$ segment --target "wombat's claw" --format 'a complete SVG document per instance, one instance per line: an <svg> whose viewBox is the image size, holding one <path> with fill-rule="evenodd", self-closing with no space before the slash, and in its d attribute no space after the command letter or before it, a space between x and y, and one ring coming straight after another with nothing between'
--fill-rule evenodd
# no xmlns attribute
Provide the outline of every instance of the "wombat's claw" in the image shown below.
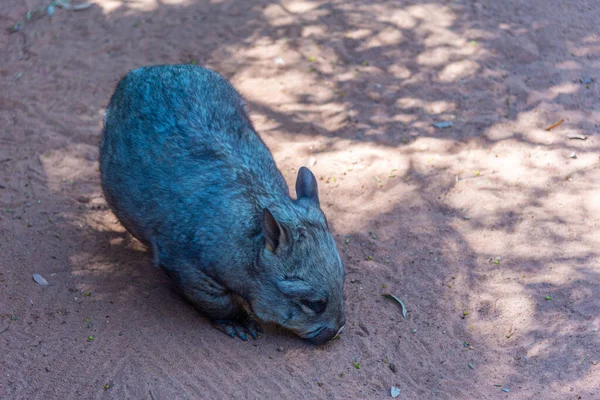
<svg viewBox="0 0 600 400"><path fill-rule="evenodd" d="M255 321L248 319L246 320L233 321L223 320L215 321L215 327L223 332L232 338L239 337L244 341L247 341L247 337L246 332L247 332L251 335L253 339L257 339L259 335L264 332L262 330Z"/></svg>
<svg viewBox="0 0 600 400"><path fill-rule="evenodd" d="M263 332L262 328L253 320L249 320L246 325L246 329L254 339L257 339Z"/></svg>

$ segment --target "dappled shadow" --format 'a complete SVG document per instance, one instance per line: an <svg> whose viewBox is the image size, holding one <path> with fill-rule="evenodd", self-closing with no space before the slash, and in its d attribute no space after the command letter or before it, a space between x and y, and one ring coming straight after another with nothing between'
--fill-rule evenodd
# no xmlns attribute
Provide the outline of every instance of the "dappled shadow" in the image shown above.
<svg viewBox="0 0 600 400"><path fill-rule="evenodd" d="M420 171L418 165L410 164L397 188L392 187L385 197L396 198L393 206L364 208L366 214L358 218L360 231L351 233L342 251L346 256L348 269L354 273L348 286L349 306L359 323L353 333L364 336L361 326L396 337L403 346L389 352L391 359L431 359L435 366L411 363L406 384L420 397L434 394L449 398L478 396L464 380L470 362L485 379L487 395L504 387L524 396L543 396L548 387L561 396L568 395L573 388L578 393L592 393L596 390L591 377L600 354L597 331L600 320L592 311L600 306L594 295L599 285L597 238L592 231L588 235L574 234L574 226L596 218L590 214L585 201L572 201L594 195L596 184L571 189L572 183L563 179L553 189L542 189L533 182L529 185L512 184L496 176L482 174L447 184L447 175L434 168L429 172ZM395 289L409 305L409 326L399 323L394 310L365 313L373 295ZM368 195L360 194L356 203L362 204ZM462 207L462 197L469 200L469 207ZM594 182L593 176L587 176L586 182ZM360 293L368 287L369 296ZM491 183L500 190L490 190ZM422 386L430 387L431 392L423 390Z"/></svg>

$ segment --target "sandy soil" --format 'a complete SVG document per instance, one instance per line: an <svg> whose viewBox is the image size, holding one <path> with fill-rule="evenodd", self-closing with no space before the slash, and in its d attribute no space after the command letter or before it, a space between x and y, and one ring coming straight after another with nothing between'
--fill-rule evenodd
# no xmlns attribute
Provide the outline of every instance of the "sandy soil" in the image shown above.
<svg viewBox="0 0 600 400"><path fill-rule="evenodd" d="M282 1L98 0L90 9L74 12L57 8L53 17L30 18L15 34L6 30L45 3L40 0L17 0L0 2L0 399L114 399L305 398L386 399L393 385L402 390L399 399L600 399L600 234L598 230L600 207L600 81L600 4L595 0ZM346 288L347 326L341 339L318 349L274 328L254 343L231 340L219 332L174 292L163 272L153 269L148 252L122 229L108 209L100 191L97 158L103 111L119 77L140 65L182 62L209 66L229 78L248 99L255 124L291 183L299 166L309 163L320 180L320 193L349 274ZM399 296L409 308L404 320L397 305L380 296L385 291ZM51 284L45 288L32 281L32 273L41 273ZM432 124L452 120L453 126L443 129ZM549 131L544 129L562 118L565 123ZM585 135L587 140L569 139L567 135Z"/></svg>

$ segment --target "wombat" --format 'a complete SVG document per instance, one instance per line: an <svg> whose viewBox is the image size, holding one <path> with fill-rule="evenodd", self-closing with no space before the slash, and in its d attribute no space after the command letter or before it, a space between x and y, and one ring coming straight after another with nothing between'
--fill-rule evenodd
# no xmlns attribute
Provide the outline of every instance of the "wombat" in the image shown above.
<svg viewBox="0 0 600 400"><path fill-rule="evenodd" d="M225 333L247 340L246 332L255 338L262 331L255 320L275 323L318 345L335 337L345 325L343 297L344 268L324 214L320 208L316 178L308 168L301 167L297 174L295 200L290 197L288 187L270 152L255 130L247 112L244 100L224 78L209 69L190 65L165 65L144 67L131 71L119 82L106 111L100 150L101 184L108 204L126 229L151 249L155 263L166 271L187 299Z"/></svg>

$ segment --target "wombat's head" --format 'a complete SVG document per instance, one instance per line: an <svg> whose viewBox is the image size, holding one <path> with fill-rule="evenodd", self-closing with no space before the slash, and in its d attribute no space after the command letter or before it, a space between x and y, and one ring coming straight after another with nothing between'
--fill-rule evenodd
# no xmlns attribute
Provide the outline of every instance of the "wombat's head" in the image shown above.
<svg viewBox="0 0 600 400"><path fill-rule="evenodd" d="M345 323L343 297L344 269L333 238L329 231L326 219L319 206L317 182L313 174L303 166L299 171L296 186L297 197L293 212L288 215L283 211L275 217L268 208L263 210L262 231L264 238L264 246L259 255L257 262L260 278L260 289L249 298L254 313L262 320L275 323L290 330L315 344L322 344L335 337L342 329Z"/></svg>

